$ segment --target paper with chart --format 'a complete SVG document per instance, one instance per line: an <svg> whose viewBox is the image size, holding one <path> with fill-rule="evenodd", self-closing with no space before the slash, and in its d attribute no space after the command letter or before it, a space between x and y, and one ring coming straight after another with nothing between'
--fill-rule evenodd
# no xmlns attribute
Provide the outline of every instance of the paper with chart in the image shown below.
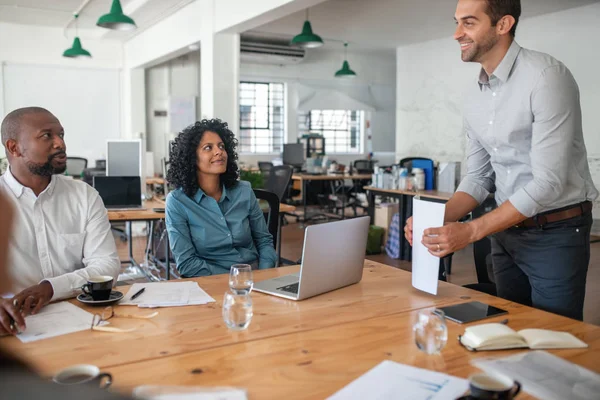
<svg viewBox="0 0 600 400"><path fill-rule="evenodd" d="M377 400L382 399L431 400L454 399L463 395L468 388L467 380L436 372L418 368L386 360L381 363L330 397L329 400L353 400L366 399Z"/></svg>
<svg viewBox="0 0 600 400"><path fill-rule="evenodd" d="M136 305L142 308L169 307L205 304L216 301L203 290L202 290L196 282L187 281L183 282L164 282L142 283L137 283L132 286L125 297L119 304L122 305ZM143 288L146 290L134 300L130 298L136 293Z"/></svg>
<svg viewBox="0 0 600 400"><path fill-rule="evenodd" d="M438 286L439 268L440 258L431 254L427 248L421 242L424 230L431 228L442 227L444 223L445 204L421 200L415 197L413 200L413 237L412 260L412 286L418 289L436 295Z"/></svg>
<svg viewBox="0 0 600 400"><path fill-rule="evenodd" d="M94 315L68 302L64 301L58 303L50 304L43 308L38 314L26 317L25 321L26 325L25 331L16 336L24 343L27 343L84 330L90 330L93 316Z"/></svg>
<svg viewBox="0 0 600 400"><path fill-rule="evenodd" d="M598 399L600 392L600 375L549 353L544 351L529 351L502 358L489 358L473 360L473 364L484 371L500 373L509 376L522 384L523 390L540 399L553 400L560 400L564 399L577 400Z"/></svg>

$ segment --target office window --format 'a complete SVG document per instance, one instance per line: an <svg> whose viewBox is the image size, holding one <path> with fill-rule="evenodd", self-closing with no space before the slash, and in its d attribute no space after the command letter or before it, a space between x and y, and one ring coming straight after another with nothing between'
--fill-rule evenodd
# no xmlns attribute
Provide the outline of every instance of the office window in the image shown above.
<svg viewBox="0 0 600 400"><path fill-rule="evenodd" d="M362 146L364 112L353 110L311 110L309 114L309 132L321 134L325 139L325 148L326 154L345 153L349 153L358 154L362 152L361 146Z"/></svg>
<svg viewBox="0 0 600 400"><path fill-rule="evenodd" d="M244 153L281 153L284 141L284 83L243 82L243 80L240 84L240 123L239 152Z"/></svg>

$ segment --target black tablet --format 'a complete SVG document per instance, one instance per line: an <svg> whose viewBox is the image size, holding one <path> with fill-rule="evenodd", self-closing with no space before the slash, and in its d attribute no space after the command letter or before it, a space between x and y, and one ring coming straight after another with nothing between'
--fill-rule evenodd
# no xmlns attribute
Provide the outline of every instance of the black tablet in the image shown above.
<svg viewBox="0 0 600 400"><path fill-rule="evenodd" d="M509 313L505 310L476 301L466 303L450 306L438 308L436 311L440 310L444 312L445 318L462 324Z"/></svg>

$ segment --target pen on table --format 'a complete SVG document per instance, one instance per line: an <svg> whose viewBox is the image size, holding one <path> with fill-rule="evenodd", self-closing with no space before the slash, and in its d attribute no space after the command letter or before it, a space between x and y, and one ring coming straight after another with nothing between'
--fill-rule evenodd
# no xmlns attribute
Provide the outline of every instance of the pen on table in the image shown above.
<svg viewBox="0 0 600 400"><path fill-rule="evenodd" d="M133 300L140 296L145 290L145 287L142 288L131 297L131 300Z"/></svg>
<svg viewBox="0 0 600 400"><path fill-rule="evenodd" d="M505 325L508 324L509 320L507 319L505 319L503 320L498 323L503 324Z"/></svg>

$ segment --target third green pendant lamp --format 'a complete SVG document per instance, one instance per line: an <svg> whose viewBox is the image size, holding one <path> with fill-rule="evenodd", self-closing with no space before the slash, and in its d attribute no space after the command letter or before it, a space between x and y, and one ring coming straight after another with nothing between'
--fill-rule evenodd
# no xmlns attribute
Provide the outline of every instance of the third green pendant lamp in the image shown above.
<svg viewBox="0 0 600 400"><path fill-rule="evenodd" d="M137 27L133 19L129 17L124 14L122 9L120 0L113 0L111 8L110 13L104 15L99 18L97 22L97 26L115 30L121 30L123 31L136 29Z"/></svg>
<svg viewBox="0 0 600 400"><path fill-rule="evenodd" d="M304 48L316 48L321 46L324 44L321 37L313 33L311 24L309 20L309 11L310 10L306 9L306 19L303 26L302 32L294 37L291 42L291 46L292 45Z"/></svg>
<svg viewBox="0 0 600 400"><path fill-rule="evenodd" d="M336 72L335 75L336 78L343 78L347 79L350 78L354 78L356 77L356 73L352 70L350 69L349 64L347 60L347 49L348 43L344 43L344 61L341 69Z"/></svg>

